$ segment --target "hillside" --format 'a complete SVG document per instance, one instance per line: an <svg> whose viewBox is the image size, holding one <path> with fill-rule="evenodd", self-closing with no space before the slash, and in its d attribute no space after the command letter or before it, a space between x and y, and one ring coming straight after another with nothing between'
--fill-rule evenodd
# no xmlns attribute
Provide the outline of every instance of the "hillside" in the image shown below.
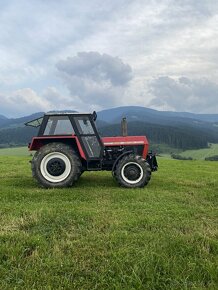
<svg viewBox="0 0 218 290"><path fill-rule="evenodd" d="M37 133L37 129L29 127L13 127L15 128L5 129L1 129L0 132L0 147L18 146L27 145L31 140L32 136L36 135Z"/></svg>
<svg viewBox="0 0 218 290"><path fill-rule="evenodd" d="M209 148L207 148L196 150L187 150L181 153L180 155L183 157L192 157L194 159L200 160L199 159L203 160L208 157L215 156L215 155L218 156L218 144L211 144Z"/></svg>
<svg viewBox="0 0 218 290"><path fill-rule="evenodd" d="M148 136L149 140L152 144L165 144L178 149L195 149L207 147L208 142L213 143L218 143L218 127L215 121L218 120L218 115L207 115L187 113L171 112L163 112L142 107L133 106L108 109L98 112L97 126L102 136L111 136L120 135L120 120L125 116L128 121L129 135L144 135ZM30 128L25 128L23 124L44 114L40 112L35 114L21 118L13 119L8 119L4 117L0 118L0 147L4 147L18 145L25 145L31 140L32 136L37 134L37 130Z"/></svg>
<svg viewBox="0 0 218 290"><path fill-rule="evenodd" d="M207 147L207 144L210 137L206 135L204 135L198 131L190 127L187 128L183 127L178 127L176 128L172 126L166 126L154 124L149 124L141 122L130 122L128 126L128 135L146 135L150 141L155 144L161 144L159 143L167 144L172 147L177 148L183 149L198 148L202 148ZM99 127L99 131L102 136L110 136L119 135L121 130L120 129L120 124L113 124L115 125L110 125L100 128Z"/></svg>
<svg viewBox="0 0 218 290"><path fill-rule="evenodd" d="M155 123L156 122L159 124L165 122L168 124L174 121L178 122L191 123L195 124L197 120L198 121L211 123L218 122L218 114L197 114L185 112L160 111L148 108L137 106L126 106L120 107L99 111L98 114L99 119L103 120L109 123L115 123L118 121L124 116L128 117L131 120L137 120Z"/></svg>
<svg viewBox="0 0 218 290"><path fill-rule="evenodd" d="M0 115L0 120L8 119L4 116L4 115Z"/></svg>
<svg viewBox="0 0 218 290"><path fill-rule="evenodd" d="M44 114L43 112L37 112L37 113L26 116L19 118L11 118L9 119L3 116L3 118L0 118L0 129L7 129L11 128L24 127L24 123L30 120L36 119Z"/></svg>

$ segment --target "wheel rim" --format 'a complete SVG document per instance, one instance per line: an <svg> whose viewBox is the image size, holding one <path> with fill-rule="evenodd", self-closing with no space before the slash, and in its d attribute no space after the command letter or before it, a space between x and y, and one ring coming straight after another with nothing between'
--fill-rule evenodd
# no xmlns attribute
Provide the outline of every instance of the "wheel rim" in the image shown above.
<svg viewBox="0 0 218 290"><path fill-rule="evenodd" d="M53 176L59 176L63 174L66 169L66 167L65 163L62 159L58 158L54 158L50 159L47 163L46 168L49 174Z"/></svg>
<svg viewBox="0 0 218 290"><path fill-rule="evenodd" d="M58 152L54 152L47 154L42 160L40 166L40 170L43 177L50 182L55 183L61 182L62 181L66 179L69 175L71 171L71 165L70 161L68 157L62 153Z"/></svg>
<svg viewBox="0 0 218 290"><path fill-rule="evenodd" d="M143 177L143 171L142 166L135 162L128 162L123 166L121 171L121 175L124 181L130 184L135 184L139 182L140 182Z"/></svg>

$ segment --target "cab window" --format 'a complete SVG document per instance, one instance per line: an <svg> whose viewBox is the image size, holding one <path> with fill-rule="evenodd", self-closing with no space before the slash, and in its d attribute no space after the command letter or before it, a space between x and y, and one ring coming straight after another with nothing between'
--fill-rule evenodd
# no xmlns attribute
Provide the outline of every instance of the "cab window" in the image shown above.
<svg viewBox="0 0 218 290"><path fill-rule="evenodd" d="M71 123L68 116L50 116L47 123L45 130L43 135L71 135L75 133L74 131Z"/></svg>
<svg viewBox="0 0 218 290"><path fill-rule="evenodd" d="M88 117L82 116L84 117L76 117L74 118L78 129L80 134L86 135L90 135L95 134L94 131L94 130L90 121Z"/></svg>

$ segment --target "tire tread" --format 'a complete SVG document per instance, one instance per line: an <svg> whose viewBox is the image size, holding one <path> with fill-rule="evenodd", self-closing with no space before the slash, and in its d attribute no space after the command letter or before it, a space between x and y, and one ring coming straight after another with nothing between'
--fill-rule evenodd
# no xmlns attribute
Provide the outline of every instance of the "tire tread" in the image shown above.
<svg viewBox="0 0 218 290"><path fill-rule="evenodd" d="M115 179L117 180L118 184L124 187L131 188L141 187L141 188L147 185L149 182L151 178L151 170L150 166L146 161L144 158L139 155L131 154L127 154L129 155L124 156L119 162L116 167L114 174ZM136 184L129 184L124 180L123 179L121 175L121 170L124 165L131 161L136 162L142 166L144 174L145 174L142 180L141 180Z"/></svg>
<svg viewBox="0 0 218 290"><path fill-rule="evenodd" d="M32 175L38 182L42 187L50 188L59 187L69 187L73 185L79 178L81 174L82 168L81 160L80 159L75 150L70 146L66 144L57 142L53 142L48 144L47 144L40 148L34 155L31 163ZM70 174L65 180L61 182L55 183L50 182L44 178L41 174L39 169L41 160L48 154L52 152L60 152L64 154L68 157L70 161L73 166L73 170Z"/></svg>

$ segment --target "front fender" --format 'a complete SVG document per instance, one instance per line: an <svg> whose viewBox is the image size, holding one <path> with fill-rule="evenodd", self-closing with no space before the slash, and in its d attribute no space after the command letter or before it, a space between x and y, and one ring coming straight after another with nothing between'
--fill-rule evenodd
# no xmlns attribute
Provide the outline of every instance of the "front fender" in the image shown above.
<svg viewBox="0 0 218 290"><path fill-rule="evenodd" d="M116 167L116 166L121 158L126 155L133 153L133 150L128 150L130 151L127 151L123 153L119 156L118 157L115 161L112 168L112 172L114 172L114 171Z"/></svg>

